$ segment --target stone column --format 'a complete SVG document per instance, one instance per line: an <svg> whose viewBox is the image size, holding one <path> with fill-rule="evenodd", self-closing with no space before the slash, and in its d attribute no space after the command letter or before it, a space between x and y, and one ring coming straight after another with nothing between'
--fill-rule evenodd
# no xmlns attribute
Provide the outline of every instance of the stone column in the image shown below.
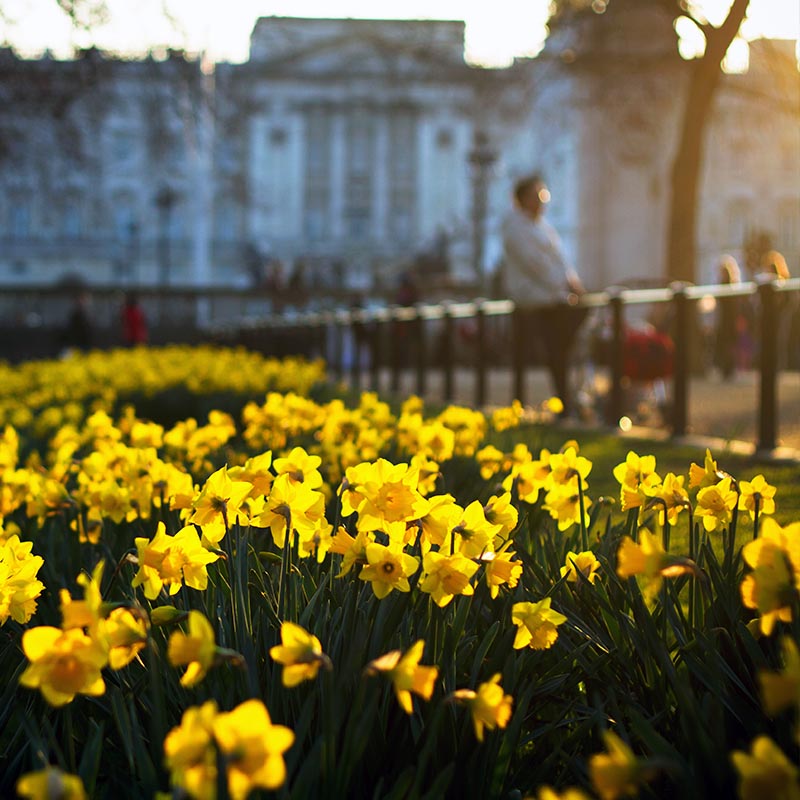
<svg viewBox="0 0 800 800"><path fill-rule="evenodd" d="M330 190L330 228L332 239L336 242L341 242L345 237L344 203L345 197L346 130L346 123L345 112L337 108L332 115L331 128L332 143L331 152L332 159L330 177L331 181Z"/></svg>
<svg viewBox="0 0 800 800"><path fill-rule="evenodd" d="M387 234L387 220L389 193L389 172L388 167L389 155L389 120L387 109L383 107L374 108L375 142L374 148L375 166L373 175L372 202L373 238L378 242L385 241Z"/></svg>

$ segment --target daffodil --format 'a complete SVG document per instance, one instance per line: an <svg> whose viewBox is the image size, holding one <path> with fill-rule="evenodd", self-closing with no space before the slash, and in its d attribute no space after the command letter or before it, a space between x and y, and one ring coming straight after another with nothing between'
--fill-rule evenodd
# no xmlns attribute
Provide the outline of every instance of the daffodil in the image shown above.
<svg viewBox="0 0 800 800"><path fill-rule="evenodd" d="M371 468L370 472L363 476L360 491L364 498L358 506L357 528L369 531L383 530L387 524L400 521L407 522L421 518L428 510L428 501L417 491L418 473L406 464L394 465L383 459L379 459Z"/></svg>
<svg viewBox="0 0 800 800"><path fill-rule="evenodd" d="M514 649L519 649L528 646L536 650L549 649L556 641L558 637L558 627L566 621L567 617L551 608L552 598L547 597L535 603L527 602L516 602L512 607L512 621L518 628L513 645Z"/></svg>
<svg viewBox="0 0 800 800"><path fill-rule="evenodd" d="M193 687L203 679L213 664L216 652L216 646L214 630L207 618L200 611L190 610L188 620L189 630L187 635L180 631L174 631L170 636L168 644L168 660L174 666L186 666L187 668L180 682L184 687Z"/></svg>
<svg viewBox="0 0 800 800"><path fill-rule="evenodd" d="M39 771L25 774L17 781L16 790L19 797L29 800L84 800L88 797L80 776L64 772L55 766L49 766Z"/></svg>
<svg viewBox="0 0 800 800"><path fill-rule="evenodd" d="M491 418L491 423L494 430L500 432L519 427L521 421L523 416L523 407L519 400L514 399L510 406L495 409L492 413Z"/></svg>
<svg viewBox="0 0 800 800"><path fill-rule="evenodd" d="M505 459L505 454L493 445L487 445L477 452L475 458L480 467L480 473L483 480L489 480L502 469Z"/></svg>
<svg viewBox="0 0 800 800"><path fill-rule="evenodd" d="M487 519L482 504L476 500L469 504L464 510L461 518L451 532L453 536L456 550L468 558L477 558L484 552L493 549L495 536L499 534L502 529L502 525L490 523Z"/></svg>
<svg viewBox="0 0 800 800"><path fill-rule="evenodd" d="M43 557L31 555L32 542L21 542L16 534L9 537L4 544L0 546L0 625L4 625L9 617L21 624L27 623L36 611L38 597L44 589L44 584L36 577L44 562Z"/></svg>
<svg viewBox="0 0 800 800"><path fill-rule="evenodd" d="M229 713L219 713L213 720L213 732L218 746L227 764L227 784L231 800L245 800L249 793L258 788L273 790L280 788L286 780L286 767L283 754L294 744L294 733L288 727L273 724L266 707L261 700L247 700Z"/></svg>
<svg viewBox="0 0 800 800"><path fill-rule="evenodd" d="M511 695L505 694L499 683L501 676L498 672L490 680L479 685L477 691L465 689L455 691L451 696L456 700L465 704L469 707L472 717L476 737L480 743L484 740L484 728L491 730L506 727L511 717L513 699Z"/></svg>
<svg viewBox="0 0 800 800"><path fill-rule="evenodd" d="M751 519L755 519L756 511L760 514L767 515L775 514L775 501L776 487L769 485L763 475L757 475L750 481L743 480L739 482L739 499L738 508L749 513Z"/></svg>
<svg viewBox="0 0 800 800"><path fill-rule="evenodd" d="M566 576L567 581L573 583L579 583L578 572L582 575L584 579L593 584L598 576L597 572L601 565L592 551L586 551L579 553L569 551L566 556L565 565L561 567L560 574L562 578Z"/></svg>
<svg viewBox="0 0 800 800"><path fill-rule="evenodd" d="M359 579L370 582L377 599L383 599L394 589L403 592L410 592L408 577L414 574L419 567L419 560L403 551L402 545L395 545L385 546L378 543L371 543L366 546L366 553L367 565L361 568Z"/></svg>
<svg viewBox="0 0 800 800"><path fill-rule="evenodd" d="M512 496L510 492L505 492L499 495L493 495L484 506L484 513L487 521L491 524L501 526L495 537L495 549L499 548L517 527L519 514L512 502Z"/></svg>
<svg viewBox="0 0 800 800"><path fill-rule="evenodd" d="M547 786L544 786L539 789L537 800L590 800L589 796L579 789L572 787L566 789L561 792L558 792Z"/></svg>
<svg viewBox="0 0 800 800"><path fill-rule="evenodd" d="M77 694L97 696L105 693L105 685L100 671L107 663L107 655L104 647L79 629L62 630L54 627L41 626L25 631L22 637L22 649L30 663L18 680L22 686L39 690L50 705L61 706L71 702Z"/></svg>
<svg viewBox="0 0 800 800"><path fill-rule="evenodd" d="M800 785L798 781L798 770L769 736L759 736L752 742L750 752L737 751L731 752L731 760L739 777L738 793L740 800L763 800L768 797L772 800L798 800L800 796Z"/></svg>
<svg viewBox="0 0 800 800"><path fill-rule="evenodd" d="M617 555L617 573L622 579L641 575L645 582L644 594L649 600L657 593L661 586L664 577L677 577L684 574L696 573L696 565L688 559L668 554L664 549L660 539L645 529L639 531L639 543L635 542L628 536L623 537Z"/></svg>
<svg viewBox="0 0 800 800"><path fill-rule="evenodd" d="M800 714L800 653L796 642L789 636L782 638L783 668L780 672L760 671L759 675L764 709L768 715L774 716L787 708L795 708Z"/></svg>
<svg viewBox="0 0 800 800"><path fill-rule="evenodd" d="M423 666L418 663L422 657L424 648L424 640L419 640L403 654L398 650L392 651L371 662L365 669L367 674L383 673L392 681L398 702L407 714L411 714L413 710L411 693L416 694L426 700L430 700L438 674L438 668L434 666Z"/></svg>
<svg viewBox="0 0 800 800"><path fill-rule="evenodd" d="M170 781L173 786L182 790L194 800L212 800L216 799L217 763L213 735L213 723L218 713L216 701L211 700L198 707L190 707L183 713L180 725L170 730L163 741L165 764L170 773Z"/></svg>
<svg viewBox="0 0 800 800"><path fill-rule="evenodd" d="M109 666L112 670L119 670L134 660L147 644L148 633L146 619L139 610L123 607L114 608L104 619L99 620L92 632L93 637L97 640L102 642L107 649Z"/></svg>
<svg viewBox="0 0 800 800"><path fill-rule="evenodd" d="M424 574L419 587L422 592L430 594L438 606L443 607L450 603L455 595L472 595L475 591L470 582L471 578L479 568L479 564L459 552L449 555L442 552L431 552L425 554L423 558L423 566Z"/></svg>
<svg viewBox="0 0 800 800"><path fill-rule="evenodd" d="M330 669L330 659L323 653L321 643L317 637L309 633L299 625L284 620L281 626L281 644L270 648L270 655L272 659L283 665L282 678L283 685L288 688L294 687L306 680L315 680L321 666L325 666Z"/></svg>
<svg viewBox="0 0 800 800"><path fill-rule="evenodd" d="M506 585L510 588L515 588L522 574L523 568L522 562L514 559L516 553L506 548L495 552L488 552L482 555L481 560L484 565L486 581L490 590L490 594L493 599L497 598L500 586Z"/></svg>
<svg viewBox="0 0 800 800"><path fill-rule="evenodd" d="M288 534L291 542L296 531L301 537L312 536L316 528L324 516L325 497L322 493L311 488L307 483L293 480L286 472L277 477L273 483L265 505L256 522L259 527L270 528L275 545L281 549L284 545L285 539Z"/></svg>
<svg viewBox="0 0 800 800"><path fill-rule="evenodd" d="M689 481L689 488L702 488L714 485L723 477L719 471L717 463L713 458L709 449L706 450L703 468L693 462L690 466Z"/></svg>
<svg viewBox="0 0 800 800"><path fill-rule="evenodd" d="M286 474L291 482L304 484L310 489L318 489L322 486L323 480L319 470L321 459L318 455L310 455L301 447L294 447L287 456L275 459L273 465L278 476Z"/></svg>
<svg viewBox="0 0 800 800"><path fill-rule="evenodd" d="M696 498L695 515L702 518L703 524L706 531L712 532L725 527L731 523L733 509L737 507L738 493L732 486L732 478L725 478L717 483L700 489Z"/></svg>
<svg viewBox="0 0 800 800"><path fill-rule="evenodd" d="M185 527L172 536L168 536L163 522L159 522L154 539L136 538L135 543L138 553L139 569L132 582L134 588L143 584L145 596L151 600L156 599L162 588L166 587L170 595L177 593L183 583L194 589L205 590L208 580L207 565L216 561L218 556L203 547L195 527L191 525Z"/></svg>
<svg viewBox="0 0 800 800"><path fill-rule="evenodd" d="M742 550L743 559L752 570L744 579L741 585L741 594L744 605L749 608L757 609L760 615L760 630L769 637L778 621L788 622L792 620L792 601L800 585L800 523L794 523L783 528L769 516L764 520L759 538L745 545Z"/></svg>
<svg viewBox="0 0 800 800"><path fill-rule="evenodd" d="M219 542L224 535L227 527L235 522L243 502L253 489L252 484L246 481L233 481L228 475L227 468L223 467L212 474L207 480L192 504L193 512L187 521L201 526L208 541Z"/></svg>
<svg viewBox="0 0 800 800"><path fill-rule="evenodd" d="M593 755L589 760L589 774L593 788L602 800L615 800L620 797L635 794L646 776L641 763L627 744L611 731L605 730L603 736L606 752Z"/></svg>

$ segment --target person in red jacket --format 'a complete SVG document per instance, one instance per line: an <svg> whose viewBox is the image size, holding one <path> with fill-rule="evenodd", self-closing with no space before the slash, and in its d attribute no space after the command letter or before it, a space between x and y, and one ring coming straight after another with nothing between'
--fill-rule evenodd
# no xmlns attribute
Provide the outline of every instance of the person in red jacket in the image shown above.
<svg viewBox="0 0 800 800"><path fill-rule="evenodd" d="M142 309L135 294L130 293L126 296L122 316L123 338L125 346L135 346L147 343L148 335L146 320Z"/></svg>

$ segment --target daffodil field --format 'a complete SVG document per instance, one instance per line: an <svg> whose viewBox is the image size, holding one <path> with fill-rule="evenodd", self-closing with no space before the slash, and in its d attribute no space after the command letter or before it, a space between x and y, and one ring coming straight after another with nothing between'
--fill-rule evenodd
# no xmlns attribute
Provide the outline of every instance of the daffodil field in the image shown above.
<svg viewBox="0 0 800 800"><path fill-rule="evenodd" d="M758 473L729 475L723 459L706 451L680 475L660 472L653 456L631 452L614 470L620 493L611 499L592 494L592 465L572 440L553 453L536 443L558 401L525 411L517 404L485 414L462 406L429 410L414 396L395 409L371 392L348 404L325 382L324 364L299 360L274 361L240 349L172 347L95 353L16 367L0 366L0 796L36 798L246 798L563 798L800 798L797 763L800 740L800 521L782 526L772 518L781 494Z"/></svg>

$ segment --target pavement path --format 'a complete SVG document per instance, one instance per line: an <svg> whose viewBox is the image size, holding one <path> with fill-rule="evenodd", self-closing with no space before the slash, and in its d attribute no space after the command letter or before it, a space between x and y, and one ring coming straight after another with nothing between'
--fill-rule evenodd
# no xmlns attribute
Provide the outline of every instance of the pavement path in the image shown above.
<svg viewBox="0 0 800 800"><path fill-rule="evenodd" d="M743 443L741 450L754 449L758 432L758 373L750 371L739 374L732 380L724 382L714 375L691 378L688 392L688 411L689 433L696 437L712 437L723 442ZM800 372L785 372L780 375L778 389L778 447L795 452L800 456ZM635 426L666 430L659 407L659 394L653 387L633 386L626 392L626 412ZM508 405L512 398L512 375L509 369L491 369L487 378L488 406ZM532 368L526 373L525 396L527 404L536 405L547 399L552 393L546 371ZM475 394L474 371L460 368L455 370L454 381L455 403L473 406ZM432 402L443 402L443 378L439 371L433 370L428 374L426 399ZM586 382L592 390L587 396L596 405L601 402L607 378L599 373L592 382ZM411 369L401 372L400 395L407 396L415 391L415 375ZM388 394L390 377L385 369L380 376L380 390ZM594 421L597 415L587 409L588 422Z"/></svg>

